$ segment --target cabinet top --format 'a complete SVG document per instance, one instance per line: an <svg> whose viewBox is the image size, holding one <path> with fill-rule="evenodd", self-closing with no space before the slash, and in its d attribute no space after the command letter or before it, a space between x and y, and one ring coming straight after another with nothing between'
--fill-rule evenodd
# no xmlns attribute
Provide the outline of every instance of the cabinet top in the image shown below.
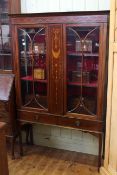
<svg viewBox="0 0 117 175"><path fill-rule="evenodd" d="M8 101L9 99L10 94L11 90L13 84L14 76L13 74L5 74L7 75L3 74L0 74L0 100L3 101Z"/></svg>
<svg viewBox="0 0 117 175"><path fill-rule="evenodd" d="M109 16L109 12L107 11L105 12L73 12L68 12L48 13L41 13L35 14L37 13L31 14L18 14L10 15L12 24L36 24L43 23L41 24L52 23L79 23L83 22L88 23L86 22L91 23L93 22L104 23L108 22Z"/></svg>

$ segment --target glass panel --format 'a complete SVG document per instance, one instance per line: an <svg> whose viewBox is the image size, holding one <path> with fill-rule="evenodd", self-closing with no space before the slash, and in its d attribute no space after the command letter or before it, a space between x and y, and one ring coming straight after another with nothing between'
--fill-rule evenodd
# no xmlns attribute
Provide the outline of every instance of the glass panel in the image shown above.
<svg viewBox="0 0 117 175"><path fill-rule="evenodd" d="M0 3L1 13L8 13L8 0L0 0Z"/></svg>
<svg viewBox="0 0 117 175"><path fill-rule="evenodd" d="M1 0L0 3L0 70L4 71L5 70L11 70L12 68L12 64L11 49L11 42L10 31L9 24L8 9L8 0Z"/></svg>
<svg viewBox="0 0 117 175"><path fill-rule="evenodd" d="M93 115L95 116L97 112L97 99L98 79L98 74L99 54L99 27L82 27L74 26L72 27L67 27L67 37L66 35L67 40L66 44L67 44L67 92L67 110L68 112L85 114L88 115Z"/></svg>
<svg viewBox="0 0 117 175"><path fill-rule="evenodd" d="M9 43L11 43L11 39L9 35L9 25L3 25L1 26L2 40L2 49L3 49L5 53L7 53L11 51L11 47L10 49L11 44Z"/></svg>
<svg viewBox="0 0 117 175"><path fill-rule="evenodd" d="M9 23L8 10L8 1L6 0L0 0L0 17L1 23L5 23L3 24L8 23Z"/></svg>
<svg viewBox="0 0 117 175"><path fill-rule="evenodd" d="M46 110L48 108L47 99L47 80L46 61L46 51L45 32L45 28L39 27L41 28L31 28L19 29L18 33L19 37L19 46L20 66L21 86L22 102L24 106L36 107L39 107Z"/></svg>

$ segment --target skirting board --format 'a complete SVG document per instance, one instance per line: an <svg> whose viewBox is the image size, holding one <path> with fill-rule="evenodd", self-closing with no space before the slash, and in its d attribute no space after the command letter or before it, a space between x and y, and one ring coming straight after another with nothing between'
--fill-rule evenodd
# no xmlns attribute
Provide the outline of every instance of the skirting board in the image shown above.
<svg viewBox="0 0 117 175"><path fill-rule="evenodd" d="M108 171L103 167L101 167L100 170L100 174L103 175L117 175L117 172L113 172L111 173Z"/></svg>

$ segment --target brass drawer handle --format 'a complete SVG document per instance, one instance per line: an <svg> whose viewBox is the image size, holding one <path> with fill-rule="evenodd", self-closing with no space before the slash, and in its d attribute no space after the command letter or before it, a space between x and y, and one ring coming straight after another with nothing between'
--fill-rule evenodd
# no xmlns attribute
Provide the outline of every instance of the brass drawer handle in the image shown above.
<svg viewBox="0 0 117 175"><path fill-rule="evenodd" d="M39 115L35 115L35 120L39 120Z"/></svg>
<svg viewBox="0 0 117 175"><path fill-rule="evenodd" d="M80 121L78 120L75 122L77 124L75 125L79 127L80 125Z"/></svg>

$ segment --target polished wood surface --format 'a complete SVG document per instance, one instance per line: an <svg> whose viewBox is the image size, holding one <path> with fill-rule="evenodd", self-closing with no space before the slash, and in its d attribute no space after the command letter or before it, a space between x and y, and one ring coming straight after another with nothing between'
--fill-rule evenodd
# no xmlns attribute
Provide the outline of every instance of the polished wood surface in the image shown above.
<svg viewBox="0 0 117 175"><path fill-rule="evenodd" d="M0 175L8 175L9 174L8 171L8 164L7 155L6 144L5 129L5 125L6 127L5 123L1 122L0 123Z"/></svg>
<svg viewBox="0 0 117 175"><path fill-rule="evenodd" d="M79 153L74 152L70 151L56 149L45 147L38 146L34 146L28 147L24 146L24 150L25 156L21 158L23 159L19 159L11 160L9 157L9 169L10 175L56 175L99 175L96 165L97 163L97 157L95 156Z"/></svg>

